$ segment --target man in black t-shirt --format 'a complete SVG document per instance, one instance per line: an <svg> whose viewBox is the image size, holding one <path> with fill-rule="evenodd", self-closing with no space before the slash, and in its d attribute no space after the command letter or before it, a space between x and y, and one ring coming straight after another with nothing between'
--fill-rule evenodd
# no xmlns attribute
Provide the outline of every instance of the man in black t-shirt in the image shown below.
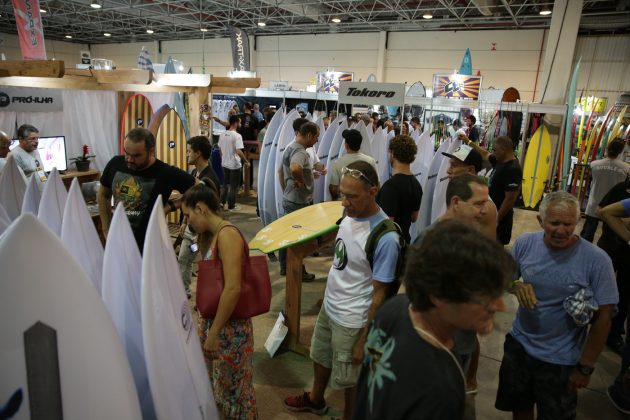
<svg viewBox="0 0 630 420"><path fill-rule="evenodd" d="M392 177L384 183L377 196L377 202L384 212L400 226L406 241L410 243L410 235L409 230L411 223L417 220L422 197L422 187L411 171L410 166L414 160L418 149L412 138L406 135L400 135L392 139L389 146L389 155L392 168Z"/></svg>
<svg viewBox="0 0 630 420"><path fill-rule="evenodd" d="M111 159L106 166L101 177L101 186L97 198L103 233L107 237L112 215L110 202L113 195L115 204L122 203L129 221L137 243L141 252L143 251L144 241L150 215L156 200L161 195L166 213L176 210L180 205L179 201L168 199L174 189L182 194L195 184L194 177L179 169L162 162L155 157L155 138L149 130L142 128L135 128L128 133L124 142L124 156L116 156Z"/></svg>
<svg viewBox="0 0 630 420"><path fill-rule="evenodd" d="M519 195L522 179L522 171L519 163L514 154L512 142L509 137L502 136L495 139L493 153L497 161L494 171L489 180L489 187L490 197L497 207L498 211L497 239L503 244L506 245L510 242L513 222L513 208Z"/></svg>
<svg viewBox="0 0 630 420"><path fill-rule="evenodd" d="M630 302L630 246L625 242L605 223L602 226L602 234L596 245L607 253L611 259L616 273L617 286L619 293L619 302ZM611 326L607 341L607 345L615 352L620 353L624 343L622 336L624 333L624 324L628 315L628 306L619 304L617 314L612 318ZM611 204L630 198L630 181L625 181L615 185L604 197L599 204L599 208L603 208Z"/></svg>
<svg viewBox="0 0 630 420"><path fill-rule="evenodd" d="M386 301L378 311L371 325L365 347L365 355L357 389L357 397L353 418L357 420L386 419L390 420L461 419L464 413L465 395L464 375L459 363L451 351L454 344L453 333L456 329L466 329L488 334L493 328L494 313L505 308L501 296L508 287L514 266L511 258L498 243L482 235L475 229L453 220L439 222L427 232L421 244L411 246L408 250L407 266L404 278L406 295L399 295Z"/></svg>
<svg viewBox="0 0 630 420"><path fill-rule="evenodd" d="M239 115L241 122L241 126L237 131L242 137L244 141L248 141L257 140L258 126L258 122L252 113L253 105L248 102L244 104L243 113Z"/></svg>
<svg viewBox="0 0 630 420"><path fill-rule="evenodd" d="M466 119L466 121L468 129L468 135L467 137L473 142L477 144L479 143L479 129L475 126L476 122L476 118L475 116L471 114Z"/></svg>

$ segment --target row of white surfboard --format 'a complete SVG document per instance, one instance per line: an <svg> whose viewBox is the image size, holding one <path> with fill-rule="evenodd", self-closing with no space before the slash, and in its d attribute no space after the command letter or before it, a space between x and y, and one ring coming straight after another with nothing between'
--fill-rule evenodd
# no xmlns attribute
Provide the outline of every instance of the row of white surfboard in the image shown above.
<svg viewBox="0 0 630 420"><path fill-rule="evenodd" d="M86 418L93 419L213 419L218 418L207 370L168 231L160 198L152 210L142 258L121 203L116 209L109 230L107 245L103 248L76 179L68 192L55 168L41 191L33 177L27 180L10 155L0 178L0 265L3 269L0 285L0 355L0 414L3 409L14 411L14 419L29 419L37 412L45 411L47 418ZM32 335L38 345L34 349Z"/></svg>
<svg viewBox="0 0 630 420"><path fill-rule="evenodd" d="M445 195L448 178L446 174L449 162L441 152L452 152L461 144L461 140L449 138L440 145L438 152L433 151L434 138L426 131L415 130L410 134L419 149L411 166L412 172L417 178L423 188L423 199L419 219L411 228L412 241L418 232L424 229L446 210ZM287 147L296 138L292 127L293 121L300 116L295 109L287 113L281 108L275 114L269 124L265 134L260 155L257 185L259 210L262 223L266 226L283 215L282 193L277 176L282 160L282 156ZM320 136L314 148L321 163L329 169L326 175L315 180L313 199L314 203L332 200L329 191L331 168L338 159L346 153L342 133L348 126L346 116L338 116L325 130L321 118L312 118L309 113L306 118L318 125L320 129ZM377 162L380 185L389 179L391 170L388 154L389 142L387 132L381 128L374 131L372 125L366 125L361 121L350 127L358 130L362 136L361 152L374 158Z"/></svg>

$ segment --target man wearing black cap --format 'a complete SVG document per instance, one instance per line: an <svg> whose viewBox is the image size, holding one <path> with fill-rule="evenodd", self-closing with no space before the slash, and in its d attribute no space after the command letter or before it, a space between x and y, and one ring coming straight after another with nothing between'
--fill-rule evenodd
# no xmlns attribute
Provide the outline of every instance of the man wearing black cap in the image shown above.
<svg viewBox="0 0 630 420"><path fill-rule="evenodd" d="M340 157L332 166L329 190L333 200L337 200L339 197L339 187L341 176L341 172L342 168L346 167L352 163L358 161L364 161L368 163L378 172L376 161L371 157L359 152L363 139L360 132L355 129L347 129L342 132L342 136L345 141L344 146L346 150L346 154Z"/></svg>

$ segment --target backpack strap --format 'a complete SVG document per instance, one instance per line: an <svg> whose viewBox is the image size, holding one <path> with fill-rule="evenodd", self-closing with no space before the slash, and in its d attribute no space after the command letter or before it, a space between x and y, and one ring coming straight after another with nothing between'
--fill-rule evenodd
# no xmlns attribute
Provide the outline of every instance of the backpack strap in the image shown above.
<svg viewBox="0 0 630 420"><path fill-rule="evenodd" d="M395 231L399 234L399 238L400 238L404 241L401 228L395 222L388 218L378 223L375 227L370 233L367 239L365 247L366 256L370 265L370 268L373 269L373 265L374 255L380 239L386 234L390 232Z"/></svg>

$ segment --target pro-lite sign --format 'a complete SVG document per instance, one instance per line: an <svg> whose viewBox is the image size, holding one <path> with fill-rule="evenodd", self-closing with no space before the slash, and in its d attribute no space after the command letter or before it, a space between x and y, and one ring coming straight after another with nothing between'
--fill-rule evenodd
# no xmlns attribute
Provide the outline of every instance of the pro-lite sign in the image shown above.
<svg viewBox="0 0 630 420"><path fill-rule="evenodd" d="M340 82L339 89L339 95L338 99L339 103L349 104L370 105L401 105L404 103L405 89L405 84L389 83L353 82Z"/></svg>

